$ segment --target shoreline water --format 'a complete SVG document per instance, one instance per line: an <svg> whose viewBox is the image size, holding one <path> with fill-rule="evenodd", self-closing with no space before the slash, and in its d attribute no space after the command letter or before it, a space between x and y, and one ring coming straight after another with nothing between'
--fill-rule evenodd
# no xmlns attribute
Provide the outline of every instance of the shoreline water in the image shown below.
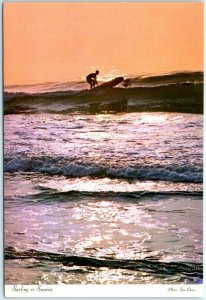
<svg viewBox="0 0 206 300"><path fill-rule="evenodd" d="M190 114L162 112L148 112L86 115L88 114L52 114L48 113L5 115L5 251L5 284L133 284L202 284L202 200L203 196L202 185L202 129L203 117L199 114Z"/></svg>

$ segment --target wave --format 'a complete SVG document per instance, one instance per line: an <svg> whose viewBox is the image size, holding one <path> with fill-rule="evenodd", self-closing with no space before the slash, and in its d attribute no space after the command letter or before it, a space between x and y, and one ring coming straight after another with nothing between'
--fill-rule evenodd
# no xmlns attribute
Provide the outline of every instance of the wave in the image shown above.
<svg viewBox="0 0 206 300"><path fill-rule="evenodd" d="M161 111L176 112L203 113L203 72L191 72L189 73L179 73L157 76L144 77L140 76L134 78L126 79L123 84L115 88L108 88L97 90L91 90L85 89L85 85L83 82L70 84L70 89L65 89L65 84L59 84L59 89L57 89L57 83L52 89L51 87L46 90L36 88L36 92L29 92L24 89L16 91L6 88L4 94L4 108L5 114L26 113L37 113L41 112L56 113L92 113L115 112Z"/></svg>
<svg viewBox="0 0 206 300"><path fill-rule="evenodd" d="M174 73L157 75L153 76L145 75L140 76L126 79L124 83L125 86L142 87L148 87L163 86L175 84L181 84L190 83L194 84L203 83L204 79L203 72L198 71L196 72L178 72Z"/></svg>
<svg viewBox="0 0 206 300"><path fill-rule="evenodd" d="M87 83L82 81L76 82L70 81L72 82L62 82L64 83L56 82L48 82L40 84L20 85L21 86L15 85L9 86L5 86L4 91L8 93L13 93L13 94L17 93L28 94L39 94L60 92L67 91L80 91L86 89L87 89L88 85Z"/></svg>
<svg viewBox="0 0 206 300"><path fill-rule="evenodd" d="M125 78L124 83L119 85L119 86L123 87L127 86L140 87L145 87L164 86L170 84L177 84L192 83L196 84L204 82L203 72L199 71L183 71L181 72L175 72L166 74L152 75L142 75L134 76L136 75L130 76L124 76ZM23 93L30 94L51 93L67 91L79 91L83 90L88 89L88 84L84 81L72 81L68 82L47 82L39 84L19 85L5 86L4 91L8 93Z"/></svg>
<svg viewBox="0 0 206 300"><path fill-rule="evenodd" d="M168 165L158 165L154 166L146 165L134 165L122 167L116 166L100 165L100 164L69 161L65 158L59 157L55 158L47 157L29 157L21 158L23 157L7 158L5 156L4 171L9 173L16 172L38 172L53 175L63 175L69 177L80 177L89 176L97 178L109 177L110 178L120 178L130 180L138 180L161 181L178 182L199 183L203 183L203 171L202 166L198 167L187 165L188 166Z"/></svg>
<svg viewBox="0 0 206 300"><path fill-rule="evenodd" d="M82 191L76 190L64 191L59 191L55 189L38 187L42 191L39 193L31 195L27 195L25 199L27 203L35 201L35 204L37 201L41 202L46 202L50 203L51 200L52 202L57 201L73 201L75 198L75 202L84 198L95 199L99 198L104 199L120 200L127 201L131 201L136 203L143 200L153 200L155 197L155 201L158 199L168 199L168 197L172 197L173 199L180 196L186 199L187 197L195 199L202 199L203 193L202 191L143 191L125 192L109 191ZM175 213L183 211L175 209L172 211Z"/></svg>
<svg viewBox="0 0 206 300"><path fill-rule="evenodd" d="M103 257L104 258L99 258L71 255L73 256L63 254L48 252L33 250L33 249L25 251L18 251L13 247L6 247L4 254L6 260L17 259L31 259L31 258L44 261L56 262L61 263L66 266L79 266L99 268L125 269L130 270L139 271L143 271L147 273L167 275L175 275L179 274L187 276L194 277L203 278L203 265L200 263L178 262L165 262L157 261L151 258L145 259L139 259L135 260L127 259L115 259Z"/></svg>

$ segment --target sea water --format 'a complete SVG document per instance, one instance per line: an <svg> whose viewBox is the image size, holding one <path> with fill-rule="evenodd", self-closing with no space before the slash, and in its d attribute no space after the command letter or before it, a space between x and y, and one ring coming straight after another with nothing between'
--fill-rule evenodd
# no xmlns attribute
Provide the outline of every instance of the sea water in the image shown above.
<svg viewBox="0 0 206 300"><path fill-rule="evenodd" d="M201 283L203 274L202 268L203 208L202 198L203 168L203 114L168 111L129 111L124 109L115 113L104 111L94 113L73 111L65 113L48 111L7 113L4 117L4 182L5 284L73 284L80 283L105 284L136 283Z"/></svg>

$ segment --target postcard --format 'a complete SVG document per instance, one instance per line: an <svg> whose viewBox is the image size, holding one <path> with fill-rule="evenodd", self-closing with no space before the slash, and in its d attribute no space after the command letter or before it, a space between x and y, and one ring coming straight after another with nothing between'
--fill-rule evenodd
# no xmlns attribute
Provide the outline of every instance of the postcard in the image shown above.
<svg viewBox="0 0 206 300"><path fill-rule="evenodd" d="M6 297L177 297L201 297L203 292L203 41L203 2L17 2L3 3L4 116L4 280Z"/></svg>

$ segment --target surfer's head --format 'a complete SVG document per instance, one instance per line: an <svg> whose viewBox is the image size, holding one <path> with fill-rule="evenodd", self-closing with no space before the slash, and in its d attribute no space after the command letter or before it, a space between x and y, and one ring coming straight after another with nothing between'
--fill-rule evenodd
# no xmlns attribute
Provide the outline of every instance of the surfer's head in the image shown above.
<svg viewBox="0 0 206 300"><path fill-rule="evenodd" d="M95 73L96 73L97 76L99 73L99 71L97 69Z"/></svg>

